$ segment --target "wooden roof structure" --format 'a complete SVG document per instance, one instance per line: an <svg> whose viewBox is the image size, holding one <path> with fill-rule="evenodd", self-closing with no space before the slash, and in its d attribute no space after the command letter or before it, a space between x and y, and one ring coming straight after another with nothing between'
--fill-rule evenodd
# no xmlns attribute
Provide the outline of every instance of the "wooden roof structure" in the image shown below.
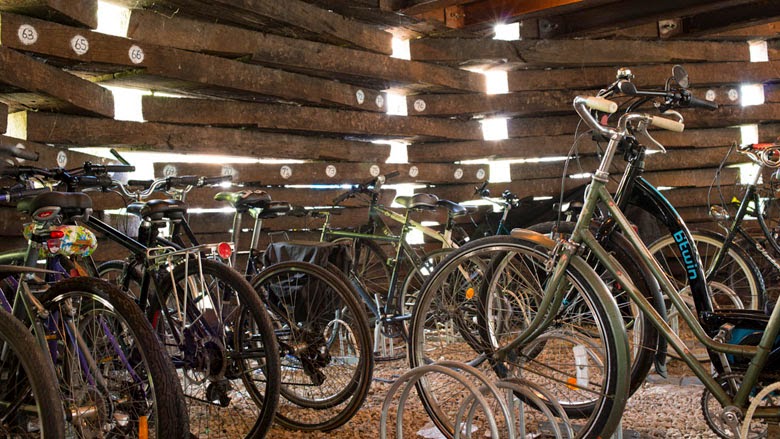
<svg viewBox="0 0 780 439"><path fill-rule="evenodd" d="M780 133L780 1L700 0L653 1L573 0L109 0L131 10L126 37L98 32L98 0L1 0L0 11L0 122L10 112L14 135L51 155L75 147L111 146L119 149L212 154L307 161L283 165L171 164L178 174L234 172L240 181L280 186L278 198L293 197L309 204L323 204L322 192L307 200L283 185L306 183L340 184L365 180L374 172L403 171L398 182L417 183L457 201L473 198L473 186L490 177L487 165L461 163L477 159L523 159L567 155L578 123L570 100L578 93L591 93L613 80L617 67L631 67L639 87L662 87L674 64L683 64L689 72L694 93L720 103L718 112L687 111L685 134L658 133L658 138L671 149L667 157L649 160L648 177L658 185L678 187L670 192L688 221L706 220L706 189L730 144L741 141L739 124L757 124L760 140L774 140ZM491 184L497 193L507 187L522 196L550 196L559 192L562 162L541 163L511 163L512 183ZM114 119L114 97L104 84L152 91L142 101L144 122ZM484 140L481 120L506 117L507 139ZM765 103L753 106L741 106L741 85L752 82L763 87ZM484 71L506 71L506 93L487 94ZM387 141L407 142L408 164L386 164L391 149ZM519 23L519 41L493 40L496 24ZM409 39L410 59L393 58L393 37ZM578 149L584 168L593 167L595 147L585 140ZM764 41L768 61L751 63L751 41ZM408 115L388 114L388 101L400 93ZM738 171L729 168L720 178L729 191L737 192ZM293 181L282 177L280 166L292 168ZM583 179L567 179L567 187L585 183ZM203 207L214 207L214 201L198 197ZM104 209L118 205L107 197Z"/></svg>

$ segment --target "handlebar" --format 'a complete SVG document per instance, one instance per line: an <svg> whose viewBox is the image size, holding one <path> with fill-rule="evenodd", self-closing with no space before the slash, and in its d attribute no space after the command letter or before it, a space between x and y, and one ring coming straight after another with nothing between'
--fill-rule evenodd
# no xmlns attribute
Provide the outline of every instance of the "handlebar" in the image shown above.
<svg viewBox="0 0 780 439"><path fill-rule="evenodd" d="M127 184L119 184L119 188L124 195L130 198L138 200L142 200L150 196L153 192L158 191L168 192L178 187L185 187L182 189L178 189L178 193L186 193L195 187L200 187L232 181L232 175L225 175L223 176L210 177L196 176L172 176L154 180L128 180ZM140 187L145 188L134 192L127 190L127 186Z"/></svg>
<svg viewBox="0 0 780 439"><path fill-rule="evenodd" d="M747 156L751 159L751 160L760 165L772 168L780 168L780 144L774 143L758 143L739 146L737 151Z"/></svg>
<svg viewBox="0 0 780 439"><path fill-rule="evenodd" d="M378 193L382 185L387 181L400 175L400 171L393 171L384 175L380 175L372 179L360 184L354 185L346 192L339 195L332 200L333 205L337 205L350 198L360 193L373 194L371 195Z"/></svg>
<svg viewBox="0 0 780 439"><path fill-rule="evenodd" d="M49 192L52 190L48 188L39 188L35 189L30 189L15 191L8 191L0 193L0 202L6 203L11 202L17 201L21 199L30 197L38 195L45 192Z"/></svg>
<svg viewBox="0 0 780 439"><path fill-rule="evenodd" d="M39 154L33 151L26 150L22 144L18 143L14 145L6 143L2 143L4 144L0 144L0 157L8 156L22 159L32 161L38 161L39 157Z"/></svg>

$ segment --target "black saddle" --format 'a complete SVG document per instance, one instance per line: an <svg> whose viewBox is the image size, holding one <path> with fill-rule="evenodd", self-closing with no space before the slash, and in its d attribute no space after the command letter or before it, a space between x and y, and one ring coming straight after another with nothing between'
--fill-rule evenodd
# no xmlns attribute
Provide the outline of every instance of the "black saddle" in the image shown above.
<svg viewBox="0 0 780 439"><path fill-rule="evenodd" d="M288 202L278 201L272 201L267 203L265 207L261 209L253 210L251 215L264 219L273 218L290 214L293 210L293 208Z"/></svg>
<svg viewBox="0 0 780 439"><path fill-rule="evenodd" d="M438 206L446 208L448 210L448 214L452 217L456 217L465 215L468 211L467 207L449 200L444 199L440 199L437 204Z"/></svg>
<svg viewBox="0 0 780 439"><path fill-rule="evenodd" d="M258 190L251 191L247 190L236 192L222 192L218 193L214 196L214 200L227 202L238 211L243 213L253 208L261 209L265 209L272 203L270 195L266 191Z"/></svg>
<svg viewBox="0 0 780 439"><path fill-rule="evenodd" d="M433 210L439 206L440 201L437 195L425 193L421 193L411 196L397 196L394 201L407 209L412 209Z"/></svg>
<svg viewBox="0 0 780 439"><path fill-rule="evenodd" d="M152 200L145 202L135 202L130 204L127 208L127 212L145 219L152 221L158 221L164 219L183 219L187 211L187 204L179 200L163 199L165 200Z"/></svg>
<svg viewBox="0 0 780 439"><path fill-rule="evenodd" d="M29 214L36 220L48 220L52 216L59 214L68 217L83 215L91 211L92 205L92 199L87 195L80 192L46 192L31 198L24 199L18 202L17 207L18 211Z"/></svg>

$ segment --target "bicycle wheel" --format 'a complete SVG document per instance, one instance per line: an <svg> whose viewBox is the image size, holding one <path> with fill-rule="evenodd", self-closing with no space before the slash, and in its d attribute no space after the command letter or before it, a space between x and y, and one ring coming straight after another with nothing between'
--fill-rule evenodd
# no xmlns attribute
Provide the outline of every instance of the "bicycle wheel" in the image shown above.
<svg viewBox="0 0 780 439"><path fill-rule="evenodd" d="M28 329L4 309L0 308L0 437L56 439L65 437L65 422L62 403L57 390L58 385L56 376L51 365L51 359L47 359Z"/></svg>
<svg viewBox="0 0 780 439"><path fill-rule="evenodd" d="M714 308L763 309L765 301L763 279L755 263L740 247L731 244L716 273L712 271L715 255L723 246L723 236L707 231L696 231L691 234L698 250L702 265L706 274ZM647 247L660 263L667 275L681 295L690 297L690 290L688 286L686 266L677 243L671 235L661 238Z"/></svg>
<svg viewBox="0 0 780 439"><path fill-rule="evenodd" d="M657 328L653 325L651 319L640 310L631 300L623 286L597 261L593 258L585 257L602 279L614 298L622 315L627 333L631 358L631 382L629 396L633 394L644 382L654 362L659 342L659 336ZM610 254L619 262L624 272L631 278L635 285L651 304L657 300L654 294L659 288L652 275L642 264L640 257L623 235L618 232L613 232L600 242ZM550 236L557 225L557 233L569 237L574 229L575 224L570 222L545 222L533 226L528 229Z"/></svg>
<svg viewBox="0 0 780 439"><path fill-rule="evenodd" d="M42 295L41 302L51 316L47 328L51 333L48 338L59 380L62 397L71 420L68 426L69 434L81 437L136 437L143 435L160 438L186 438L189 434L188 423L182 395L175 372L148 322L138 307L123 293L111 284L96 278L76 277L57 282Z"/></svg>
<svg viewBox="0 0 780 439"><path fill-rule="evenodd" d="M301 430L332 430L349 421L359 409L366 397L372 380L373 365L370 334L364 308L348 285L333 273L307 262L291 261L269 266L252 280L252 285L265 302L273 319L282 357L282 396L276 418L285 427Z"/></svg>
<svg viewBox="0 0 780 439"><path fill-rule="evenodd" d="M610 295L596 274L580 258L573 258L565 274L569 303L578 303L575 308L564 305L544 332L504 358L495 356L496 350L521 334L538 311L547 277L548 249L532 243L504 236L496 236L472 241L447 257L425 284L413 312L409 344L411 368L443 359L466 362L500 378L520 376L541 386L555 396L570 417L577 416L577 437L609 436L616 427L627 398L628 384L628 349L621 317ZM454 437L453 420L463 397L461 393L433 381L421 380L418 389L423 405L439 429L449 437Z"/></svg>
<svg viewBox="0 0 780 439"><path fill-rule="evenodd" d="M128 292L131 298L137 301L140 296L142 277L138 266L130 266L127 261L121 260L111 260L102 263L97 267L98 275L100 278L120 287L124 291Z"/></svg>
<svg viewBox="0 0 780 439"><path fill-rule="evenodd" d="M280 365L278 349L270 317L249 283L239 273L227 266L210 260L190 259L180 262L171 273L162 270L163 279L172 279L158 286L158 296L150 302L150 315L158 334L171 355L177 369L187 402L192 433L202 438L209 437L260 438L266 435L271 426L278 402L280 381Z"/></svg>

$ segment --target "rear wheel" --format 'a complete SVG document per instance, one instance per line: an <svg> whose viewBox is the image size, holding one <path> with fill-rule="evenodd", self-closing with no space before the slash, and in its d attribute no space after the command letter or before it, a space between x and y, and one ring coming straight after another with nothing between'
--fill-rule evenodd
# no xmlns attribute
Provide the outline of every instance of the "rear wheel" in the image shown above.
<svg viewBox="0 0 780 439"><path fill-rule="evenodd" d="M368 393L372 378L373 365L371 339L364 307L358 300L351 288L336 275L320 267L307 262L291 261L268 266L251 283L265 303L273 319L282 359L282 397L277 414L277 421L285 427L302 430L331 430L348 422L360 408Z"/></svg>
<svg viewBox="0 0 780 439"><path fill-rule="evenodd" d="M150 311L152 320L177 369L187 402L192 433L199 437L224 437L247 438L264 437L270 429L278 403L280 380L280 366L279 353L271 320L261 301L251 286L239 273L227 266L213 261L194 259L180 262L170 274L163 270L164 279L173 278L159 287L158 297L150 301Z"/></svg>

